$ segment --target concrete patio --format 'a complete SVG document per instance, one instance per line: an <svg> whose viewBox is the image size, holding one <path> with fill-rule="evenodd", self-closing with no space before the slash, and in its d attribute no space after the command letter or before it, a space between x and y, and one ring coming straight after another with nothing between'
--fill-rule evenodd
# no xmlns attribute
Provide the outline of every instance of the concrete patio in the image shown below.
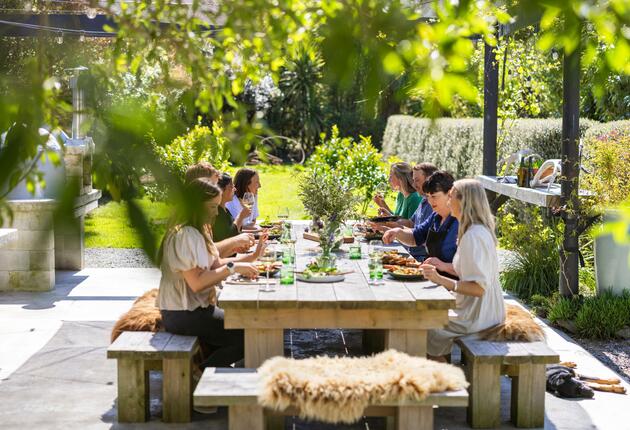
<svg viewBox="0 0 630 430"><path fill-rule="evenodd" d="M186 425L166 425L160 422L161 409L160 392L161 378L158 373L151 376L151 421L145 424L121 425L116 422L116 363L106 358L110 330L115 320L128 309L135 298L148 289L158 287L159 271L152 269L88 269L78 272L56 272L56 287L50 292L29 293L21 292L4 292L0 294L0 412L0 428L5 429L41 428L46 429L122 429L185 428L228 429L225 409L214 415L195 414L193 423ZM626 395L596 392L595 398L588 400L566 400L547 394L545 429L630 429L630 398ZM298 331L292 330L285 333L285 353L297 357L313 353L360 354L361 332L356 330ZM581 373L606 377L618 376L566 336L545 326L549 345L558 352L563 360L576 362ZM436 429L467 429L464 408L436 410ZM286 429L322 429L326 428L383 429L383 419L363 421L353 426L325 426L287 418ZM509 380L502 381L502 402L503 428L514 428L509 421Z"/></svg>

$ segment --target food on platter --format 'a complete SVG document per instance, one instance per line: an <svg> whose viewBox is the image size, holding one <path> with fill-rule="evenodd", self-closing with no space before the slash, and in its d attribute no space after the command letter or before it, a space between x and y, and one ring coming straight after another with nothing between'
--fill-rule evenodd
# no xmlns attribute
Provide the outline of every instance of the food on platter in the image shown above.
<svg viewBox="0 0 630 430"><path fill-rule="evenodd" d="M392 265L412 267L418 267L422 264L417 261L412 257L408 257L397 253L393 253L389 251L383 254L382 263L385 265Z"/></svg>
<svg viewBox="0 0 630 430"><path fill-rule="evenodd" d="M341 273L336 267L322 267L317 264L317 262L311 262L306 266L306 270L303 271L302 274L305 278L312 277L335 276Z"/></svg>
<svg viewBox="0 0 630 430"><path fill-rule="evenodd" d="M262 276L266 275L267 271L267 267L268 268L270 276L276 273L281 269L282 263L280 262L269 263L261 262L256 262L254 264L258 271L261 276Z"/></svg>
<svg viewBox="0 0 630 430"><path fill-rule="evenodd" d="M413 280L419 280L423 279L423 273L422 269L416 267L412 267L393 265L384 265L384 268L388 270L388 274L396 279Z"/></svg>

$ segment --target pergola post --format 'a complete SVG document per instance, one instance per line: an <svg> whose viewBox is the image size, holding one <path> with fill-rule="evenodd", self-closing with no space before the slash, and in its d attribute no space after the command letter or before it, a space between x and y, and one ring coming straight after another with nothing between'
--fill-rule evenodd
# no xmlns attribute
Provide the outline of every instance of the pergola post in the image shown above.
<svg viewBox="0 0 630 430"><path fill-rule="evenodd" d="M483 129L483 175L496 176L497 152L497 139L498 95L499 68L496 58L496 47L484 43L484 106Z"/></svg>
<svg viewBox="0 0 630 430"><path fill-rule="evenodd" d="M579 193L579 140L580 86L580 46L578 45L571 53L564 53L563 76L563 108L562 131L562 168L561 187L563 214L565 224L564 237L560 254L560 276L559 291L562 296L571 296L578 293L579 286L578 267L579 238L578 227Z"/></svg>

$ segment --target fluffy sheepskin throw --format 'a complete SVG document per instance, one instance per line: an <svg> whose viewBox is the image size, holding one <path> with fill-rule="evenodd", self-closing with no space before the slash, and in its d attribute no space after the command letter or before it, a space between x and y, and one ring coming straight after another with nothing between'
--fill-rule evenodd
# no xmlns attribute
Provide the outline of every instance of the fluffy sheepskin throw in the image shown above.
<svg viewBox="0 0 630 430"><path fill-rule="evenodd" d="M114 326L111 333L111 342L114 342L119 335L124 331L145 331L156 332L162 330L162 320L159 308L155 305L158 292L158 289L153 289L146 292L135 300L130 310L121 316Z"/></svg>
<svg viewBox="0 0 630 430"><path fill-rule="evenodd" d="M544 332L527 311L516 305L506 305L506 317L505 322L482 332L480 335L481 340L496 341L522 341L527 342L544 341L545 337Z"/></svg>
<svg viewBox="0 0 630 430"><path fill-rule="evenodd" d="M352 423L361 418L366 407L371 404L377 404L387 401L404 399L412 400L425 398L429 393L463 389L468 386L463 371L459 368L449 364L431 361L424 358L415 357L393 350L389 350L374 356L354 358L350 357L334 358L323 356L299 360L281 357L276 357L268 360L258 369L262 385L258 402L264 407L280 411L293 407L298 411L301 418L318 420L329 423Z"/></svg>

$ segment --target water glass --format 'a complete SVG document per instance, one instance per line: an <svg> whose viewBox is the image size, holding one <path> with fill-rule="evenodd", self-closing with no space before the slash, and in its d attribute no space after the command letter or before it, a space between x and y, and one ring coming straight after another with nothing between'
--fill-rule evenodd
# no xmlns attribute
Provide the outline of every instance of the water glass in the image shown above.
<svg viewBox="0 0 630 430"><path fill-rule="evenodd" d="M361 251L361 244L357 242L355 242L350 245L349 250L349 258L354 260L355 259L360 259L362 258Z"/></svg>
<svg viewBox="0 0 630 430"><path fill-rule="evenodd" d="M294 282L294 272L293 265L291 264L283 264L280 274L280 283L283 285L292 285Z"/></svg>

